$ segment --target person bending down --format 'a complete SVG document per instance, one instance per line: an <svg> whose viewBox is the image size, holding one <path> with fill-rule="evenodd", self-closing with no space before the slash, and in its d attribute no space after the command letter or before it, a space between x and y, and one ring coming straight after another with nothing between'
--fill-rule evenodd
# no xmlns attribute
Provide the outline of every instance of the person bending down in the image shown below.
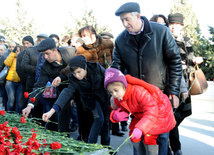
<svg viewBox="0 0 214 155"><path fill-rule="evenodd" d="M110 68L106 70L105 75L104 87L108 90L114 99L113 110L110 115L110 120L115 123L126 120L130 112L132 119L129 128L130 129L129 134L133 143L133 145L137 152L137 154L156 155L158 152L158 146L156 140L159 134L165 133L170 131L175 126L176 122L172 110L172 106L168 97L157 87L141 80L130 75L125 75L119 70L114 68Z"/></svg>
<svg viewBox="0 0 214 155"><path fill-rule="evenodd" d="M88 143L96 143L100 132L101 134L101 145L110 145L109 122L109 115L108 111L109 103L109 96L103 85L104 81L104 77L105 69L99 64L95 62L87 62L84 56L78 55L71 59L69 64L71 73L69 76L69 83L68 88L64 88L57 100L54 104L52 108L49 112L43 114L42 119L47 122L52 115L56 112L60 111L68 101L74 98L74 94L76 91L79 93L81 102L84 108L88 110L92 113L93 117L93 123L89 135L88 139ZM61 80L58 76L56 80L56 85L60 83ZM85 115L82 113L78 115ZM86 119L89 116L85 116Z"/></svg>

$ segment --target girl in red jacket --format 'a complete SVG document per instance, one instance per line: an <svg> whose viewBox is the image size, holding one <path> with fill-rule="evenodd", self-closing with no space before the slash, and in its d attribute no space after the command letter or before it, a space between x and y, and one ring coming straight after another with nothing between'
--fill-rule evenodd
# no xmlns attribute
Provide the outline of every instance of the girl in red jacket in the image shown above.
<svg viewBox="0 0 214 155"><path fill-rule="evenodd" d="M130 138L133 143L134 147L138 154L157 154L158 148L156 141L158 135L163 133L168 132L175 126L176 122L173 113L171 104L168 97L158 88L156 86L149 84L142 80L136 78L129 75L124 76L122 72L114 68L110 68L105 71L105 77L104 86L110 93L114 99L112 107L114 110L111 112L110 119L114 123L127 120L130 112L132 120L129 127L130 131L129 132Z"/></svg>

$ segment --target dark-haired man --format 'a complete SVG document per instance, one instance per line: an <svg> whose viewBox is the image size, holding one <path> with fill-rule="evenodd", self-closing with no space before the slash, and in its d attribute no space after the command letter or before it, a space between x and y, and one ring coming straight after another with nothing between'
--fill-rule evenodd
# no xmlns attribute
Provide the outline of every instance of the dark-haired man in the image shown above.
<svg viewBox="0 0 214 155"><path fill-rule="evenodd" d="M57 76L61 75L62 70L66 68L70 59L75 55L75 48L71 47L66 47L58 48L57 50L55 41L51 38L47 38L40 43L37 48L38 51L43 53L45 60L45 61L41 69L40 75L38 80L34 85L33 91L36 89L40 88L45 86L47 82L51 79L55 79ZM34 103L30 100L30 98L35 97L38 92L37 92L30 94L27 107L24 109L23 110L23 115L27 118L33 108L37 105L38 101L42 94L41 93L34 99L36 99ZM69 119L68 122L69 124Z"/></svg>

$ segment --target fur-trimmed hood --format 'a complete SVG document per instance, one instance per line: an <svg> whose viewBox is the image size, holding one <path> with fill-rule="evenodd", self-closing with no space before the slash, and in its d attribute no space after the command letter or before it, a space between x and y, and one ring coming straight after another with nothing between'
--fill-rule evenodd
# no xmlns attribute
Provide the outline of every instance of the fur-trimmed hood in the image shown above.
<svg viewBox="0 0 214 155"><path fill-rule="evenodd" d="M114 46L114 43L109 39L102 39L101 36L98 36L95 43L94 44L86 45L84 44L77 49L77 51L76 55L83 55L87 60L88 61L95 62L99 62L102 66L106 68L111 64L112 60L112 54Z"/></svg>

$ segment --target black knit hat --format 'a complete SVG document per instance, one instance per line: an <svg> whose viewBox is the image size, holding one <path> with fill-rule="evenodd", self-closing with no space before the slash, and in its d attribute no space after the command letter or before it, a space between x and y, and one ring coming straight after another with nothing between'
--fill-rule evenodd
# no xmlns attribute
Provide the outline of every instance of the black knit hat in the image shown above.
<svg viewBox="0 0 214 155"><path fill-rule="evenodd" d="M169 14L168 16L168 20L170 24L174 23L178 23L182 25L184 25L183 21L184 19L183 15L180 13L176 13L174 14Z"/></svg>
<svg viewBox="0 0 214 155"><path fill-rule="evenodd" d="M56 48L56 44L54 40L55 39L49 38L46 39L41 41L42 42L38 45L37 49L39 52L43 52L50 49L55 49Z"/></svg>
<svg viewBox="0 0 214 155"><path fill-rule="evenodd" d="M24 41L28 41L29 42L33 45L34 45L34 41L32 37L28 35L29 36L25 36L22 40L22 43L24 43Z"/></svg>
<svg viewBox="0 0 214 155"><path fill-rule="evenodd" d="M87 63L87 62L84 56L80 55L74 57L70 60L69 64L71 72L74 72L72 71L76 70L74 69L79 67L85 69L86 71Z"/></svg>
<svg viewBox="0 0 214 155"><path fill-rule="evenodd" d="M126 3L120 6L120 7L115 13L116 16L120 16L120 14L131 12L136 12L140 13L140 7L138 3L134 2L130 2Z"/></svg>

